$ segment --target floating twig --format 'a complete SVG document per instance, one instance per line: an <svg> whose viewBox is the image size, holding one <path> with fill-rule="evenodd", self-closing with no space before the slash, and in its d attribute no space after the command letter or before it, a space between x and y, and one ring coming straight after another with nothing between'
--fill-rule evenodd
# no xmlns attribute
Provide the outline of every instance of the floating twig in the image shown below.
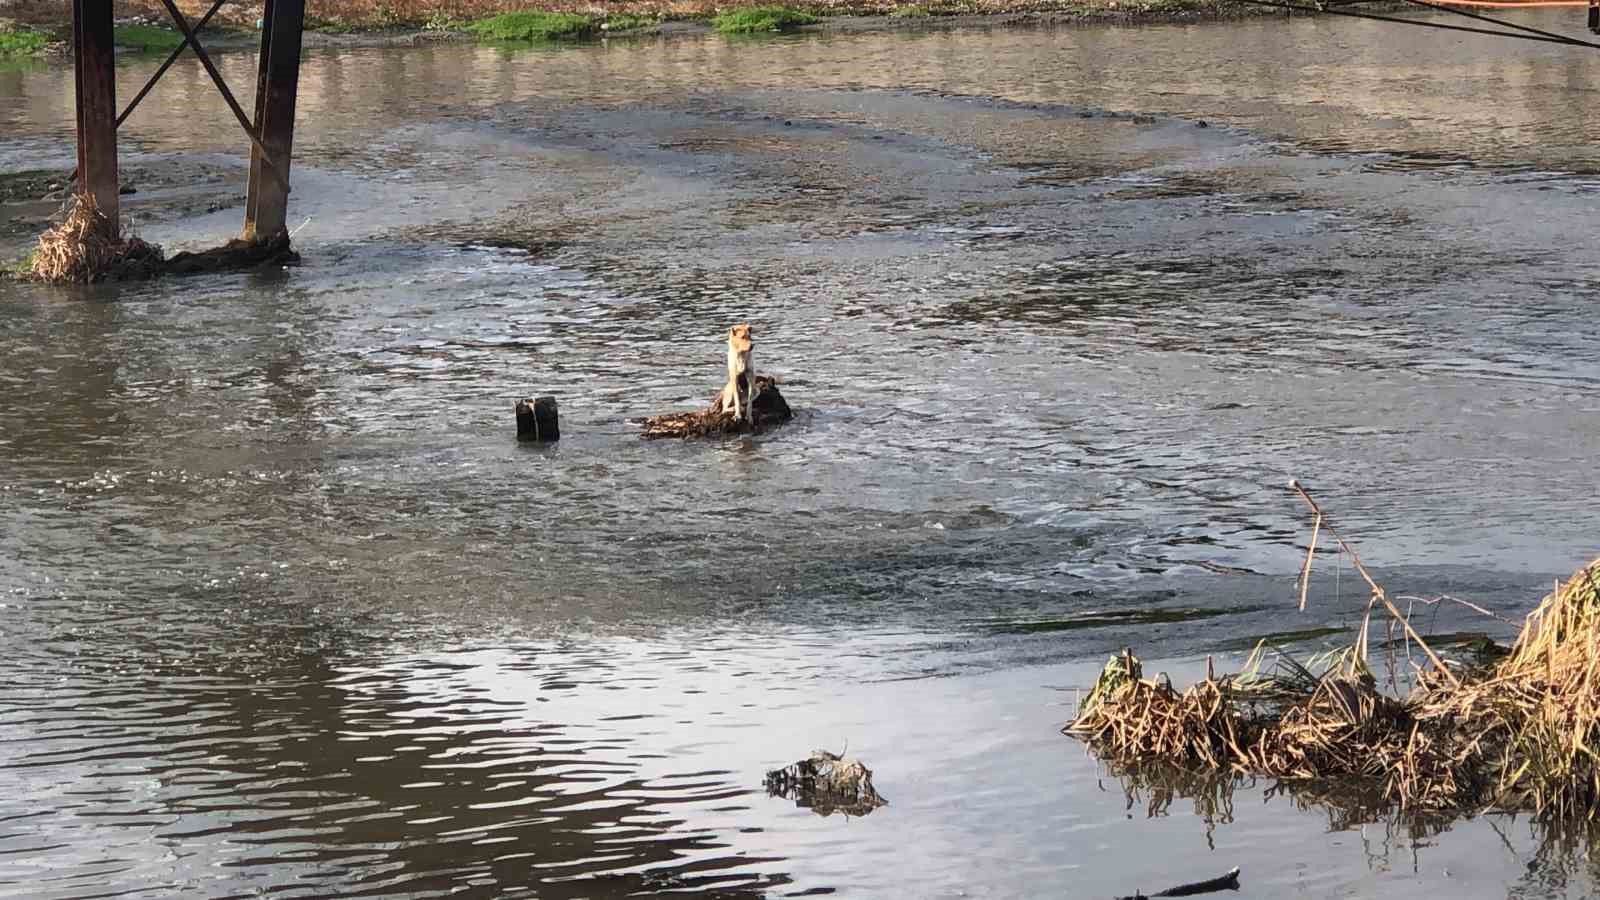
<svg viewBox="0 0 1600 900"><path fill-rule="evenodd" d="M1212 879L1179 885L1151 895L1146 895L1137 892L1130 897L1119 898L1119 900L1150 900L1154 898L1183 897L1239 889L1240 868L1235 867L1227 873Z"/></svg>

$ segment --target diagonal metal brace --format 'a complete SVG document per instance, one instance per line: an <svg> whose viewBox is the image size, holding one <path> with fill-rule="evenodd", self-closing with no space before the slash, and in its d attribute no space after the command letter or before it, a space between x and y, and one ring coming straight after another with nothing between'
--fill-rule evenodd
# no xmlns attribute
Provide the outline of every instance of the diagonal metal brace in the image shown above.
<svg viewBox="0 0 1600 900"><path fill-rule="evenodd" d="M192 35L197 35L228 0L216 0L209 10L192 29L192 34L186 34L183 39L130 102L116 120L119 127L134 111L155 86L160 79L176 61L190 44Z"/></svg>
<svg viewBox="0 0 1600 900"><path fill-rule="evenodd" d="M287 179L263 144L254 127L240 106L184 16L172 0L161 0L186 40L186 44L190 45L254 146L276 179L287 188Z"/></svg>
<svg viewBox="0 0 1600 900"><path fill-rule="evenodd" d="M131 115L142 101L153 89L161 78L181 55L184 49L189 46L189 37L186 36L156 71L115 120L115 126L119 128ZM216 0L212 7L192 29L197 35L228 0ZM79 173L76 167L66 179L67 183L76 182Z"/></svg>

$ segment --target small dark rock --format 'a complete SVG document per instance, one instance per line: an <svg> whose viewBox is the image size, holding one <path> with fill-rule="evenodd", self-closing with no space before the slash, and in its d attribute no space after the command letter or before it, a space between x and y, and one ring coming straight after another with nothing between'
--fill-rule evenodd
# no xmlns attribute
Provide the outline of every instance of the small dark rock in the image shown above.
<svg viewBox="0 0 1600 900"><path fill-rule="evenodd" d="M1197 128L1209 128L1209 123L1205 120L1199 120L1196 125Z"/></svg>

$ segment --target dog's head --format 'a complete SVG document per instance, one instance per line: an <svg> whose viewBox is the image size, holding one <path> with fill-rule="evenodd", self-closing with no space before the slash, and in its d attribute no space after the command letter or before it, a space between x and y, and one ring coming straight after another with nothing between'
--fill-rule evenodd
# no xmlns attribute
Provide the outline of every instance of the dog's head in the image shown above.
<svg viewBox="0 0 1600 900"><path fill-rule="evenodd" d="M729 347L736 352L749 352L753 346L753 336L750 324L739 324L731 327L729 331L728 340Z"/></svg>

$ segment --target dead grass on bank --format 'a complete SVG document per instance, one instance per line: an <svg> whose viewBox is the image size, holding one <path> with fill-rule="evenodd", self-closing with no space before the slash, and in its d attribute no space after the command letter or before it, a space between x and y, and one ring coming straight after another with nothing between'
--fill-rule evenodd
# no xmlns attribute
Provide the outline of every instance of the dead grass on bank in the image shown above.
<svg viewBox="0 0 1600 900"><path fill-rule="evenodd" d="M509 12L532 11L579 14L603 20L615 17L639 17L659 21L710 19L719 13L764 5L764 0L746 0L730 3L713 0L449 0L310 0L307 6L307 26L334 31L411 28L458 28L464 23ZM819 17L877 15L930 16L1064 13L1092 17L1140 18L1192 13L1237 13L1250 8L1208 0L953 0L930 0L926 2L895 2L891 0L802 0L785 5ZM69 11L54 0L16 0L3 15L25 25L69 29ZM263 12L260 0L243 0L224 5L207 28L226 27L251 30ZM170 20L160 0L113 0L114 15L120 20L139 18L167 27ZM192 21L210 9L205 0L176 0L176 4Z"/></svg>
<svg viewBox="0 0 1600 900"><path fill-rule="evenodd" d="M1469 759L1495 775L1492 787L1498 806L1531 810L1549 819L1600 821L1600 669L1600 560L1594 561L1556 588L1527 619L1511 653L1478 681L1452 691L1430 690L1425 713L1472 736Z"/></svg>
<svg viewBox="0 0 1600 900"><path fill-rule="evenodd" d="M1542 820L1600 822L1600 560L1590 563L1553 591L1526 620L1511 653L1495 664L1474 667L1447 663L1432 650L1366 572L1352 548L1324 522L1321 510L1302 488L1302 495L1318 516L1314 530L1331 534L1373 589L1367 615L1349 647L1334 656L1302 664L1282 655L1272 672L1262 673L1264 648L1258 647L1239 674L1207 677L1179 692L1164 679L1147 679L1131 650L1113 658L1065 731L1086 740L1098 754L1123 770L1158 765L1185 772L1269 777L1293 783L1333 785L1412 814L1477 812L1486 809L1532 813ZM1369 667L1367 646L1373 613L1389 620L1428 661L1416 667L1415 687L1401 697L1398 682L1381 690Z"/></svg>
<svg viewBox="0 0 1600 900"><path fill-rule="evenodd" d="M161 248L138 238L118 235L109 219L100 213L92 195L81 193L75 196L73 207L64 221L41 236L31 260L30 274L41 281L64 283L87 283L103 280L149 277L161 271L164 260Z"/></svg>

